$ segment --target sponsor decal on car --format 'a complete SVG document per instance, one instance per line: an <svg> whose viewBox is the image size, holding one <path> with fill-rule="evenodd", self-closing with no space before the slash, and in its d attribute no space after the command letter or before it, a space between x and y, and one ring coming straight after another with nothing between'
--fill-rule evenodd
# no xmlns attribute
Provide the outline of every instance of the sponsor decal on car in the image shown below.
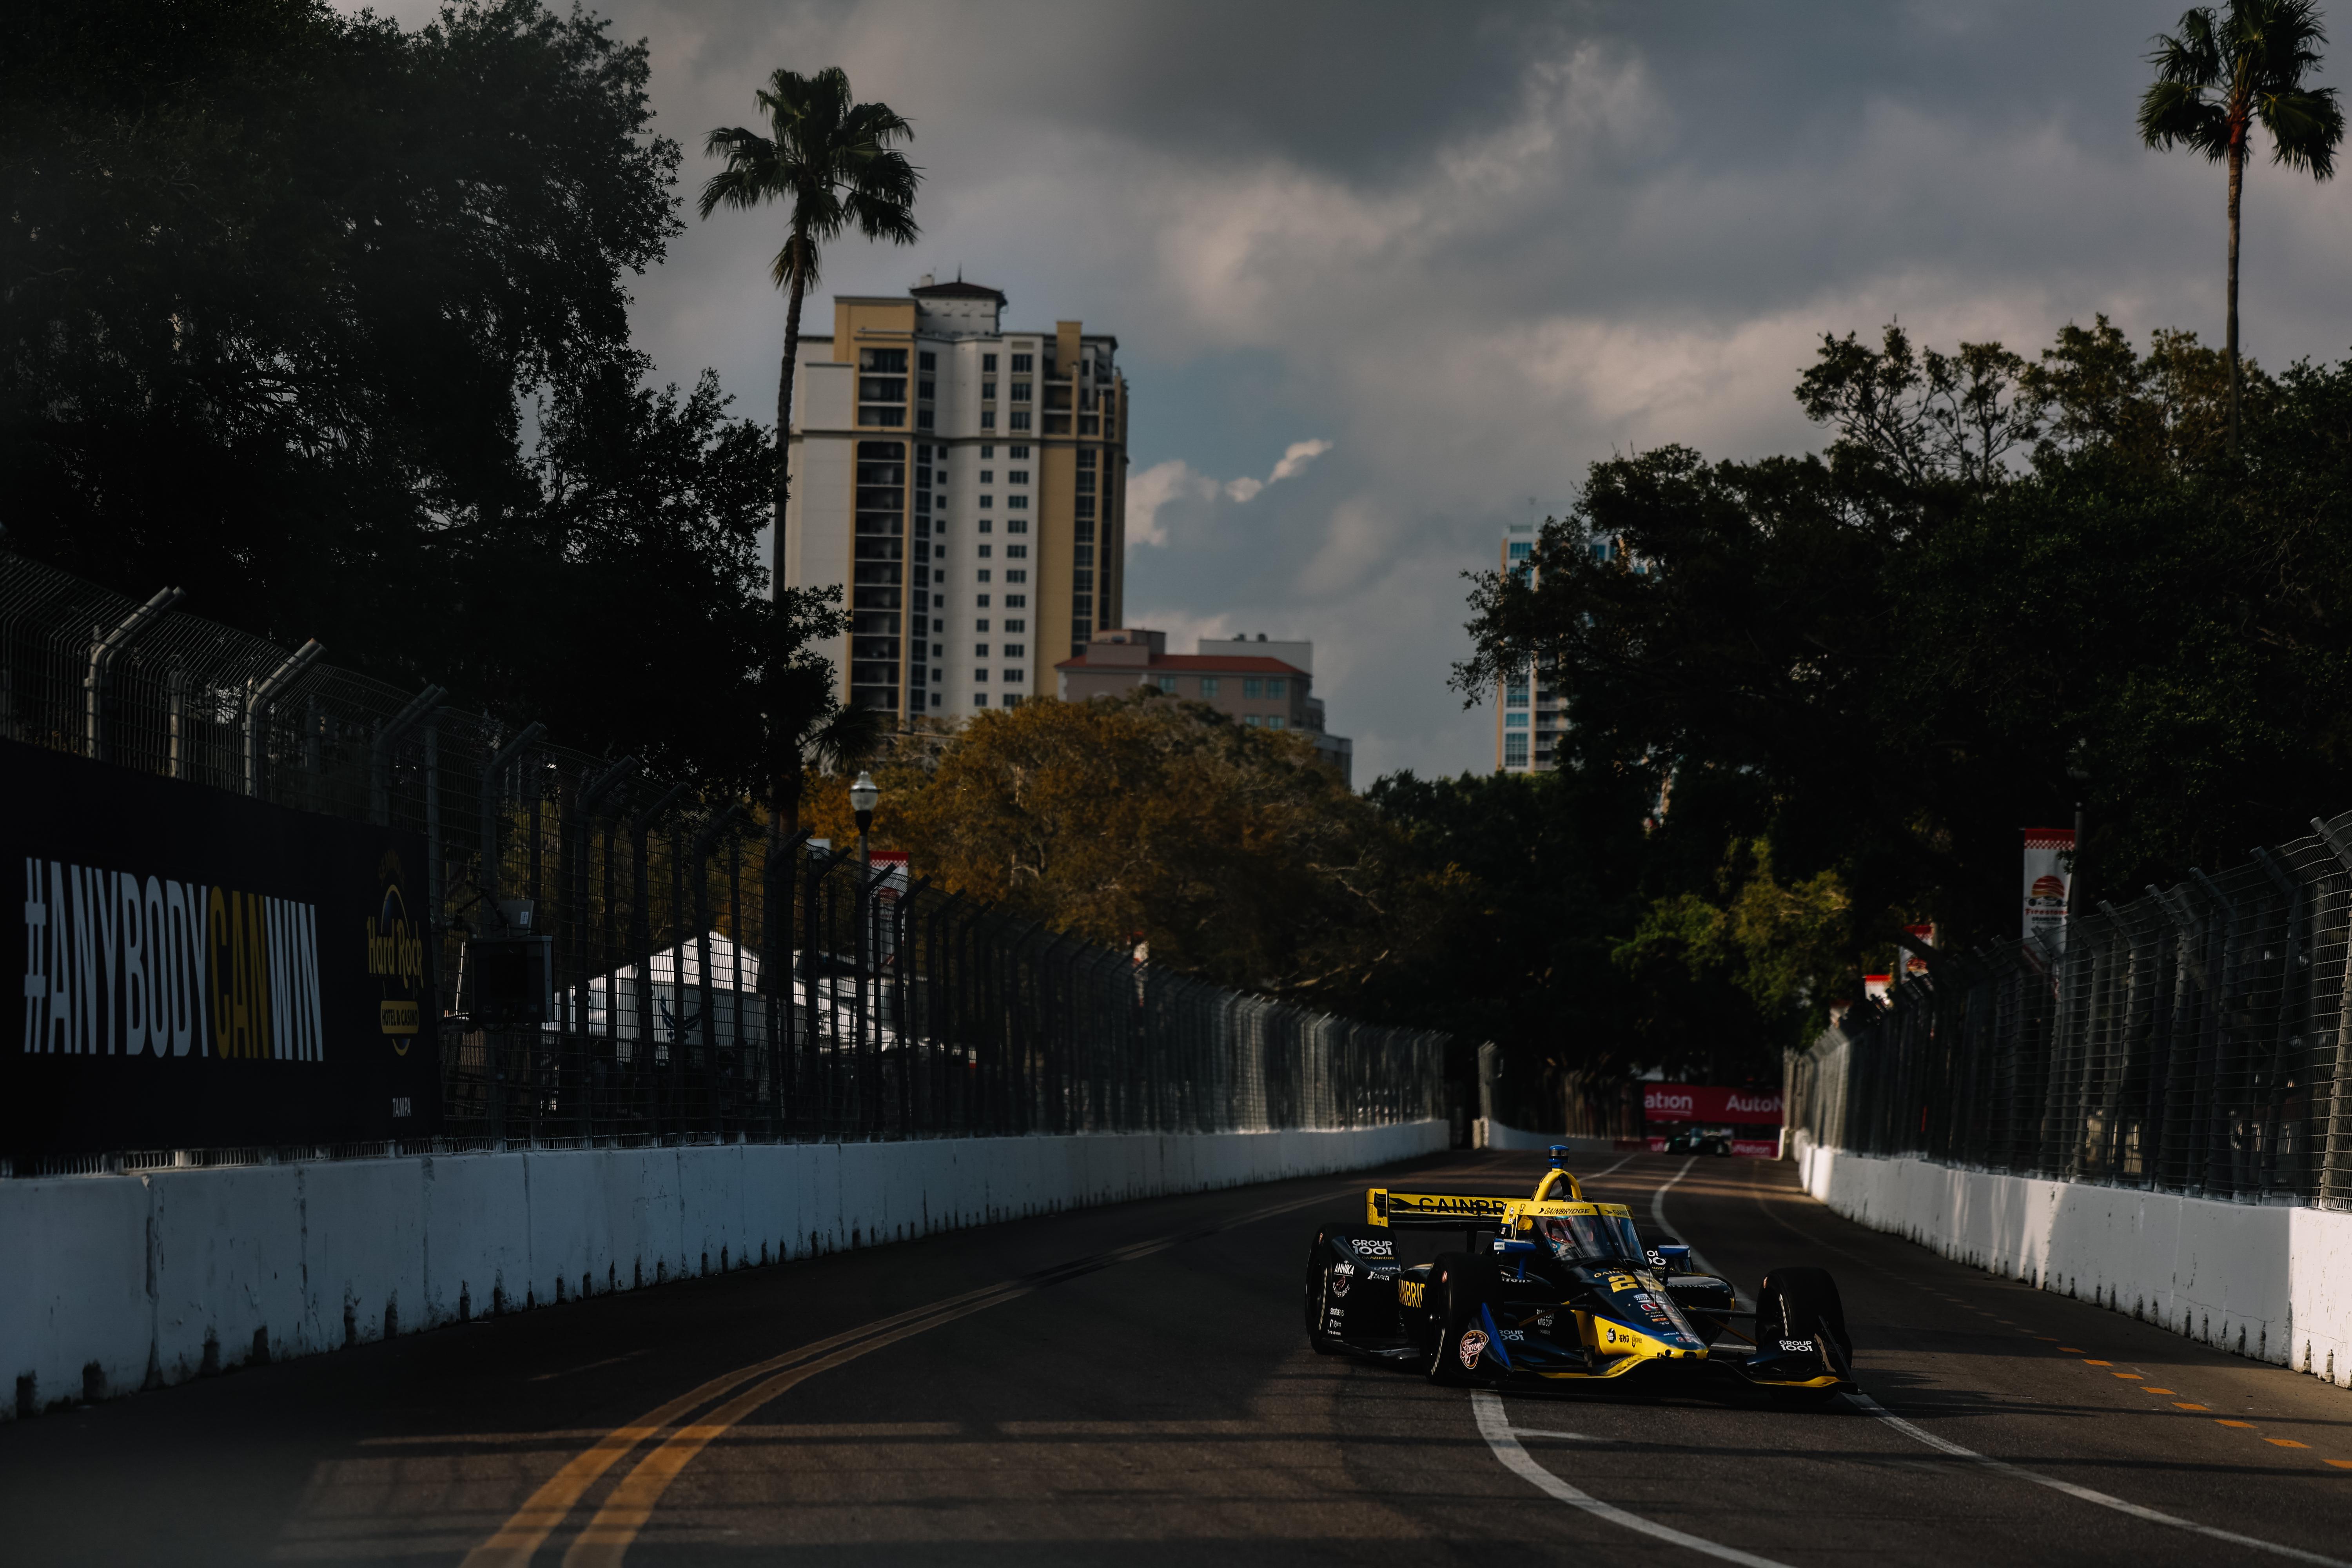
<svg viewBox="0 0 2352 1568"><path fill-rule="evenodd" d="M1343 1264L1333 1269L1329 1281L1330 1294L1336 1298L1345 1298L1351 1287L1351 1282L1347 1266Z"/></svg>
<svg viewBox="0 0 2352 1568"><path fill-rule="evenodd" d="M1816 1349L1815 1342L1811 1339L1800 1340L1782 1339L1778 1342L1780 1349L1784 1352L1813 1352Z"/></svg>
<svg viewBox="0 0 2352 1568"><path fill-rule="evenodd" d="M1392 1212L1491 1216L1500 1216L1508 1205L1506 1200L1496 1198L1451 1195L1391 1194L1388 1205Z"/></svg>
<svg viewBox="0 0 2352 1568"><path fill-rule="evenodd" d="M1358 1255L1364 1257L1392 1258L1394 1254L1394 1242L1385 1239L1359 1238L1351 1241L1349 1245Z"/></svg>
<svg viewBox="0 0 2352 1568"><path fill-rule="evenodd" d="M1457 1346L1458 1356L1465 1370L1475 1371L1488 1343L1487 1337L1482 1330L1469 1329L1463 1333Z"/></svg>
<svg viewBox="0 0 2352 1568"><path fill-rule="evenodd" d="M1502 1329L1499 1336L1506 1342L1523 1342L1525 1338L1525 1331L1518 1329Z"/></svg>
<svg viewBox="0 0 2352 1568"><path fill-rule="evenodd" d="M1417 1309L1423 1305L1426 1286L1424 1281L1405 1279L1400 1279L1398 1286L1398 1299L1400 1306Z"/></svg>

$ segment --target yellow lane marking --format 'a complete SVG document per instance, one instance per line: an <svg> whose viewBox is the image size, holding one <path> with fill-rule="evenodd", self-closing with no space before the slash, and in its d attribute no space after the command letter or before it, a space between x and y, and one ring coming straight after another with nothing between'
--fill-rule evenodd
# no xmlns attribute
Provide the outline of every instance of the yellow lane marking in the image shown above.
<svg viewBox="0 0 2352 1568"><path fill-rule="evenodd" d="M2160 1388L2150 1386L2146 1386L2143 1391L2155 1394L2169 1395L2177 1392L2167 1388Z"/></svg>
<svg viewBox="0 0 2352 1568"><path fill-rule="evenodd" d="M2216 1424L2229 1427L2252 1429L2253 1426L2252 1422L2224 1418L2217 1418Z"/></svg>
<svg viewBox="0 0 2352 1568"><path fill-rule="evenodd" d="M493 1536L470 1551L461 1568L527 1568L531 1557L591 1486L629 1450L699 1406L747 1380L797 1360L822 1353L849 1340L1003 1289L999 1285L918 1308L817 1341L761 1363L736 1370L709 1381L647 1413L634 1423L611 1430L542 1484Z"/></svg>
<svg viewBox="0 0 2352 1568"><path fill-rule="evenodd" d="M2107 1367L2112 1366L2112 1363L2108 1361L2090 1359L2084 1362L2085 1365L2092 1366Z"/></svg>
<svg viewBox="0 0 2352 1568"><path fill-rule="evenodd" d="M2200 1404L2176 1402L2176 1407L2186 1410L2200 1411L2207 1411L2210 1407Z"/></svg>
<svg viewBox="0 0 2352 1568"><path fill-rule="evenodd" d="M2332 1467L2344 1469L2352 1470L2352 1460L2337 1459L2329 1459L2325 1462Z"/></svg>
<svg viewBox="0 0 2352 1568"><path fill-rule="evenodd" d="M2264 1440L2271 1445L2290 1448L2309 1448L2308 1444L2290 1439L2272 1437Z"/></svg>
<svg viewBox="0 0 2352 1568"><path fill-rule="evenodd" d="M708 1413L701 1420L678 1428L636 1464L599 1510L562 1558L563 1568L615 1568L672 1482L705 1447L747 1416L806 1379L901 1339L1032 1292L1034 1286L1010 1288L990 1300L974 1302L913 1322L773 1376Z"/></svg>
<svg viewBox="0 0 2352 1568"><path fill-rule="evenodd" d="M568 1463L537 1490L495 1534L467 1553L460 1568L529 1568L535 1552L599 1478L641 1441L656 1436L695 1408L752 1379L876 1335L856 1350L798 1370L797 1375L770 1381L757 1404L765 1402L800 1380L869 1350L1029 1291L1052 1279L1033 1278L1032 1283L1003 1281L877 1320L714 1378L624 1426L615 1428ZM1336 1198L1328 1191L1246 1212L1212 1226L1129 1245L1087 1261L1087 1270L1145 1258L1188 1240L1220 1233ZM658 1448L625 1479L606 1510L642 1471L651 1488L656 1476L646 1468L664 1451ZM740 1413L707 1433L677 1460L678 1468L724 1427L740 1422ZM613 1547L610 1557L581 1559L617 1563L635 1531L633 1526ZM673 1467L650 1494L656 1500L677 1470ZM710 1413L710 1420L743 1403L740 1399ZM589 1529L606 1517L601 1509ZM1042 1273L1065 1278L1057 1268Z"/></svg>
<svg viewBox="0 0 2352 1568"><path fill-rule="evenodd" d="M2137 1380L2141 1379L2141 1374L2124 1373L2115 1373L2111 1374L2118 1379L2130 1380Z"/></svg>
<svg viewBox="0 0 2352 1568"><path fill-rule="evenodd" d="M2060 1349L2063 1353L2077 1354L2084 1353L2080 1347L2070 1347L2060 1345Z"/></svg>

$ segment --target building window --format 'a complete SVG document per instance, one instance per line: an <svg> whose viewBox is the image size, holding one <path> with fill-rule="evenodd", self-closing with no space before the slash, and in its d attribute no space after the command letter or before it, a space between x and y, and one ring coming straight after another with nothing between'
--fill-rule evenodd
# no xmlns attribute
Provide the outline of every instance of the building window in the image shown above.
<svg viewBox="0 0 2352 1568"><path fill-rule="evenodd" d="M919 408L917 416L917 428L924 430L935 428L935 416L933 410L927 408Z"/></svg>
<svg viewBox="0 0 2352 1568"><path fill-rule="evenodd" d="M1034 360L1033 355L1029 353L1013 353L1012 357L1011 371L1016 374L1029 374L1033 371Z"/></svg>
<svg viewBox="0 0 2352 1568"><path fill-rule="evenodd" d="M1165 693L1173 694L1177 688L1177 679L1172 676L1162 676L1158 678L1157 684L1160 690Z"/></svg>
<svg viewBox="0 0 2352 1568"><path fill-rule="evenodd" d="M995 423L995 416L993 411L984 411L981 414L981 427L985 430L994 428Z"/></svg>
<svg viewBox="0 0 2352 1568"><path fill-rule="evenodd" d="M931 646L931 657L935 661L944 658L944 646L934 642ZM935 626L940 624L935 622Z"/></svg>
<svg viewBox="0 0 2352 1568"><path fill-rule="evenodd" d="M1526 708L1529 700L1528 684L1525 679L1515 679L1508 681L1506 688L1506 707L1510 708Z"/></svg>
<svg viewBox="0 0 2352 1568"><path fill-rule="evenodd" d="M1256 678L1248 678L1244 680L1244 697L1253 699L1263 696L1263 680Z"/></svg>
<svg viewBox="0 0 2352 1568"><path fill-rule="evenodd" d="M1202 677L1200 680L1200 694L1204 699L1217 697L1220 692L1220 682L1217 677Z"/></svg>
<svg viewBox="0 0 2352 1568"><path fill-rule="evenodd" d="M990 608L990 596L984 593L976 596L976 605L978 608L984 610ZM984 623L981 629L985 629Z"/></svg>
<svg viewBox="0 0 2352 1568"><path fill-rule="evenodd" d="M1010 428L1016 430L1027 430L1031 428L1031 417L1028 411L1016 409L1010 414Z"/></svg>
<svg viewBox="0 0 2352 1568"><path fill-rule="evenodd" d="M983 709L988 707L988 698L986 693L975 693L972 700L972 706L977 709ZM984 677L984 672L976 672L976 675Z"/></svg>
<svg viewBox="0 0 2352 1568"><path fill-rule="evenodd" d="M935 371L937 367L936 353L929 351L924 351L919 353L918 363L920 370L927 372Z"/></svg>
<svg viewBox="0 0 2352 1568"><path fill-rule="evenodd" d="M987 658L990 655L990 645L984 643L975 645L974 655L976 658Z"/></svg>
<svg viewBox="0 0 2352 1568"><path fill-rule="evenodd" d="M1008 458L1015 461L1027 461L1031 455L1031 447L1026 445L1013 445L1007 447Z"/></svg>
<svg viewBox="0 0 2352 1568"><path fill-rule="evenodd" d="M975 620L974 628L977 633L985 634L990 631L990 621L984 618ZM984 596L982 601L982 607L985 607L986 602Z"/></svg>
<svg viewBox="0 0 2352 1568"><path fill-rule="evenodd" d="M1523 733L1511 733L1505 737L1504 758L1505 767L1525 767L1528 759L1528 737Z"/></svg>
<svg viewBox="0 0 2352 1568"><path fill-rule="evenodd" d="M1006 618L1003 623L1003 630L1009 634L1025 632L1025 619L1018 618Z"/></svg>
<svg viewBox="0 0 2352 1568"><path fill-rule="evenodd" d="M906 349L866 348L860 351L860 369L862 373L903 375L907 371L908 357Z"/></svg>
<svg viewBox="0 0 2352 1568"><path fill-rule="evenodd" d="M1257 728L1261 724L1258 715L1244 715L1243 721L1247 728Z"/></svg>
<svg viewBox="0 0 2352 1568"><path fill-rule="evenodd" d="M1027 555L1027 548L1025 543L1008 543L1005 553L1008 559L1025 559Z"/></svg>
<svg viewBox="0 0 2352 1568"><path fill-rule="evenodd" d="M993 508L993 496L982 493L978 499L978 506L983 510L990 510Z"/></svg>
<svg viewBox="0 0 2352 1568"><path fill-rule="evenodd" d="M1282 716L1271 715L1265 719L1265 727L1271 730L1280 731L1286 728L1286 721Z"/></svg>
<svg viewBox="0 0 2352 1568"><path fill-rule="evenodd" d="M1018 668L1005 668L1000 671L1000 679L1003 683L1013 684L1024 683L1024 672Z"/></svg>
<svg viewBox="0 0 2352 1568"><path fill-rule="evenodd" d="M1029 504L1029 497L1022 494L1013 494L1006 497L1007 509L1026 510Z"/></svg>
<svg viewBox="0 0 2352 1568"><path fill-rule="evenodd" d="M1013 469L1007 471L1007 483L1013 485L1026 485L1030 479L1029 471L1024 469ZM1012 455L1017 458L1022 455L1021 450L1016 448Z"/></svg>
<svg viewBox="0 0 2352 1568"><path fill-rule="evenodd" d="M1027 582L1027 573L1024 567L1015 569L1007 569L1004 574L1004 579L1008 584Z"/></svg>
<svg viewBox="0 0 2352 1568"><path fill-rule="evenodd" d="M973 678L976 682L986 682L989 677L989 671L984 668L976 668L973 674Z"/></svg>
<svg viewBox="0 0 2352 1568"><path fill-rule="evenodd" d="M1003 645L1003 658L1023 658L1026 657L1025 644L1008 643ZM1013 679L1008 672L1007 679Z"/></svg>
<svg viewBox="0 0 2352 1568"><path fill-rule="evenodd" d="M994 449L993 445L983 445L980 450L980 458L984 460L993 460ZM982 477L984 482L988 479L988 475L984 472Z"/></svg>
<svg viewBox="0 0 2352 1568"><path fill-rule="evenodd" d="M981 394L982 400L993 400L997 395L997 385L993 381L982 381Z"/></svg>
<svg viewBox="0 0 2352 1568"><path fill-rule="evenodd" d="M989 559L992 552L992 544L983 543L977 546L977 554L980 559Z"/></svg>
<svg viewBox="0 0 2352 1568"><path fill-rule="evenodd" d="M1026 595L1013 595L1009 594L1003 596L1006 608L1017 608L1025 609L1026 604Z"/></svg>
<svg viewBox="0 0 2352 1568"><path fill-rule="evenodd" d="M1271 698L1284 697L1286 693L1286 678L1271 678L1265 681L1265 695Z"/></svg>
<svg viewBox="0 0 2352 1568"><path fill-rule="evenodd" d="M1023 699L1019 694L1007 693L1003 697L1002 705L1006 708L1016 708L1021 706Z"/></svg>
<svg viewBox="0 0 2352 1568"><path fill-rule="evenodd" d="M1506 715L1505 721L1507 728L1515 729L1525 729L1529 721L1526 713L1510 713Z"/></svg>
<svg viewBox="0 0 2352 1568"><path fill-rule="evenodd" d="M932 624L932 629L935 634L943 634L945 629L943 619L933 619Z"/></svg>
<svg viewBox="0 0 2352 1568"><path fill-rule="evenodd" d="M935 708L941 707L943 703L943 693L933 691L929 697L929 706Z"/></svg>
<svg viewBox="0 0 2352 1568"><path fill-rule="evenodd" d="M987 534L992 532L993 529L993 520L985 516L978 520L977 526L977 531L982 534Z"/></svg>
<svg viewBox="0 0 2352 1568"><path fill-rule="evenodd" d="M1006 532L1013 534L1026 533L1028 530L1028 520L1024 517L1011 517L1006 520Z"/></svg>
<svg viewBox="0 0 2352 1568"><path fill-rule="evenodd" d="M983 353L982 357L982 368L984 373L994 374L998 368L998 354L992 353Z"/></svg>
<svg viewBox="0 0 2352 1568"><path fill-rule="evenodd" d="M1525 561L1531 556L1533 546L1531 542L1511 542L1508 545L1508 559L1513 562Z"/></svg>

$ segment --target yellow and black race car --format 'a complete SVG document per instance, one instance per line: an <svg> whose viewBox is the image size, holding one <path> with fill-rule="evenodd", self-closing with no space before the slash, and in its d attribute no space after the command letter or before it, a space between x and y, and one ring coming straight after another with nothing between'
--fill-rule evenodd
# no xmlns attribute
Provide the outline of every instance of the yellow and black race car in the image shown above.
<svg viewBox="0 0 2352 1568"><path fill-rule="evenodd" d="M1645 1248L1625 1205L1589 1201L1557 1147L1549 1170L1528 1198L1497 1194L1370 1189L1366 1226L1325 1226L1313 1241L1305 1273L1304 1322L1315 1350L1420 1366L1436 1381L1543 1384L1730 1376L1793 1401L1818 1401L1852 1389L1853 1350L1836 1286L1826 1270L1808 1267L1775 1268L1760 1283L1753 1313L1741 1309L1727 1279L1685 1271L1690 1248L1664 1238ZM1432 1263L1406 1264L1399 1255L1399 1231L1449 1228L1467 1233L1466 1250L1440 1253ZM1732 1325L1753 1319L1753 1336Z"/></svg>

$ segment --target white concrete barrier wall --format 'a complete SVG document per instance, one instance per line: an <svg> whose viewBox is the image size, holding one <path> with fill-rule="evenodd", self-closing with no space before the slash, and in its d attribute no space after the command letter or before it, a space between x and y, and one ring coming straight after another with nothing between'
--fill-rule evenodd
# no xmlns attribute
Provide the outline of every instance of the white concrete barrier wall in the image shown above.
<svg viewBox="0 0 2352 1568"><path fill-rule="evenodd" d="M1375 1166L1445 1149L1447 1124L1434 1121L1360 1131L1008 1138L843 1144L771 1144L454 1154L102 1176L0 1181L0 1352L16 1395L0 1387L0 1420L58 1402L167 1384L229 1365L308 1354L503 1310L1068 1208Z"/></svg>
<svg viewBox="0 0 2352 1568"><path fill-rule="evenodd" d="M1898 1234L1957 1260L2093 1301L2223 1349L2352 1385L2352 1214L2300 1207L2250 1205L2112 1187L1959 1170L1916 1160L1880 1158L1813 1145L1800 1134L1793 1144L1805 1189L1833 1210L1874 1229Z"/></svg>
<svg viewBox="0 0 2352 1568"><path fill-rule="evenodd" d="M1614 1139L1530 1131L1510 1126L1496 1120L1480 1118L1473 1121L1473 1146L1497 1151L1545 1151L1553 1146L1566 1146L1573 1155L1580 1156L1618 1152Z"/></svg>

